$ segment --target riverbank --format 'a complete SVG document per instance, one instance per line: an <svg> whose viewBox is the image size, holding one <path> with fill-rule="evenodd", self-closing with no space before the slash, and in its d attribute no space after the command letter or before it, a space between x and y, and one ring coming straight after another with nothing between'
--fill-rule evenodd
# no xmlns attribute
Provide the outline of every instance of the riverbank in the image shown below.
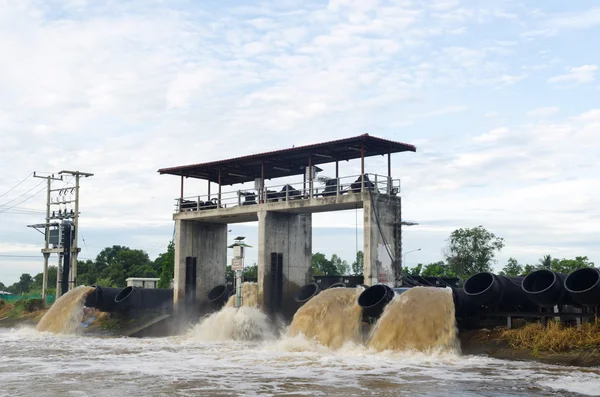
<svg viewBox="0 0 600 397"><path fill-rule="evenodd" d="M590 344L578 347L576 341L585 339L589 334L589 329L573 329L568 333L574 336L573 343L556 349L548 348L541 348L532 343L532 339L550 339L552 330L541 330L537 324L530 324L521 329L509 330L503 328L476 330L461 332L459 336L460 338L462 354L469 355L482 355L499 359L525 361L534 361L547 364L587 367L600 366L600 344ZM538 329L538 334L531 334L532 330ZM553 346L547 342L546 346ZM597 337L599 333L592 336ZM555 325L548 325L554 328Z"/></svg>

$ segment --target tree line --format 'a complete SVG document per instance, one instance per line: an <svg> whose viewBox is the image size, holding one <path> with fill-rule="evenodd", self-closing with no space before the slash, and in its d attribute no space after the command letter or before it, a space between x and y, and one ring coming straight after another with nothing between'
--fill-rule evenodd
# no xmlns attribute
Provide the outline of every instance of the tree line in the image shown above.
<svg viewBox="0 0 600 397"><path fill-rule="evenodd" d="M158 288L169 288L174 274L174 244L171 240L166 251L153 260L142 250L116 245L103 249L94 260L78 261L78 285L99 285L109 287L125 287L127 277L142 277L159 278ZM420 263L412 268L407 267L402 270L405 276L457 277L463 280L478 272L491 272L497 262L496 256L504 247L504 239L490 232L480 225L472 228L461 228L452 232L442 253L443 260L424 265ZM549 255L543 255L536 264L521 264L514 258L510 258L498 274L510 276L520 276L539 269L546 269L567 274L577 269L595 266L586 256L578 256L573 259L564 259L553 258ZM319 252L312 254L311 272L315 276L363 275L364 263L363 251L358 251L353 262L349 263L334 253L329 259L325 254ZM36 293L41 291L43 275L39 273L34 276L24 272L17 283L7 286L0 282L0 290L18 294ZM48 284L50 294L56 286L57 272L56 266L48 266ZM243 272L244 278L257 278L258 266L254 263L245 267ZM234 278L234 272L227 265L227 278Z"/></svg>

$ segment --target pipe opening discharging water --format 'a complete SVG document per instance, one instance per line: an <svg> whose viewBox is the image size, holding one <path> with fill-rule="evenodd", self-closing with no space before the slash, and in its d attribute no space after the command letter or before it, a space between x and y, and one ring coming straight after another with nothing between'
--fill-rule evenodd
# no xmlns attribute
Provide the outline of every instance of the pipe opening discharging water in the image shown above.
<svg viewBox="0 0 600 397"><path fill-rule="evenodd" d="M228 295L226 286L218 286L211 291L213 299L224 299L228 297L226 304L220 310L205 317L187 334L185 338L192 341L223 341L227 340L250 341L257 341L275 339L274 327L267 315L259 309L259 291L257 282L242 282L242 306L238 308L235 307L236 294Z"/></svg>
<svg viewBox="0 0 600 397"><path fill-rule="evenodd" d="M301 335L322 345L337 349L347 342L361 343L362 337L362 329L361 325L362 313L361 307L357 303L358 297L363 290L362 286L355 288L331 288L319 293L298 309L294 316L287 333L290 337Z"/></svg>
<svg viewBox="0 0 600 397"><path fill-rule="evenodd" d="M73 289L60 296L37 324L36 329L42 332L50 332L64 334L68 334L77 333L81 328L81 323L83 316L83 310L84 302L87 296L94 291L93 287L80 286Z"/></svg>
<svg viewBox="0 0 600 397"><path fill-rule="evenodd" d="M304 303L319 294L321 290L319 286L315 283L311 283L303 286L297 291L294 297L295 301L300 303Z"/></svg>
<svg viewBox="0 0 600 397"><path fill-rule="evenodd" d="M222 307L228 300L231 292L227 286L228 285L218 285L211 290L208 294L208 300L212 303L218 307Z"/></svg>
<svg viewBox="0 0 600 397"><path fill-rule="evenodd" d="M386 285L378 284L368 288L361 293L358 299L358 304L362 309L366 316L374 318L378 318L381 314L386 306L394 297L394 290Z"/></svg>
<svg viewBox="0 0 600 397"><path fill-rule="evenodd" d="M600 270L596 268L584 268L576 270L567 276L564 284L566 289L570 294L573 300L583 305L593 305L600 304Z"/></svg>
<svg viewBox="0 0 600 397"><path fill-rule="evenodd" d="M259 305L259 294L258 283L254 282L242 282L242 306L247 307L257 308ZM235 307L236 299L236 294L232 293L229 297L225 307Z"/></svg>
<svg viewBox="0 0 600 397"><path fill-rule="evenodd" d="M457 352L459 349L453 295L451 288L419 287L413 287L402 293L395 296L385 308L381 316L371 331L367 346L379 351L390 350L417 350L421 351L436 350Z"/></svg>

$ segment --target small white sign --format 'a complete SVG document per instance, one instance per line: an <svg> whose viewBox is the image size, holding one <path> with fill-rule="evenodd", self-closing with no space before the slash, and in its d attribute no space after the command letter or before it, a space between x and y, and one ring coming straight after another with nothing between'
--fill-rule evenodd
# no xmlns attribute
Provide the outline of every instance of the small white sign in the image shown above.
<svg viewBox="0 0 600 397"><path fill-rule="evenodd" d="M241 258L233 258L232 261L232 265L231 263L232 270L243 270L243 259Z"/></svg>

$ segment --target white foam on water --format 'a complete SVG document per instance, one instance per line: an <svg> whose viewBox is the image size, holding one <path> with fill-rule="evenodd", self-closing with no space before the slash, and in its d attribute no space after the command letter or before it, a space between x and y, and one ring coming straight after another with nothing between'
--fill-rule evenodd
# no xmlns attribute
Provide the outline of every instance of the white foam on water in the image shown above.
<svg viewBox="0 0 600 397"><path fill-rule="evenodd" d="M229 340L252 341L271 340L276 338L272 325L265 313L256 308L243 306L239 308L230 307L226 307L210 315L201 320L183 339L190 341L224 341Z"/></svg>
<svg viewBox="0 0 600 397"><path fill-rule="evenodd" d="M576 373L568 376L559 376L551 381L547 380L539 381L538 385L559 391L564 391L592 396L600 396L600 383L597 377L589 377L589 374L576 371Z"/></svg>
<svg viewBox="0 0 600 397"><path fill-rule="evenodd" d="M326 395L422 395L426 396L453 395L469 396L482 395L548 395L565 391L595 396L600 388L600 370L553 366L527 362L505 361L476 356L462 356L452 352L394 351L377 352L360 344L348 343L338 349L322 346L300 336L270 340L209 340L179 338L102 338L35 333L30 330L0 330L0 384L7 395L53 395L64 393L112 396L116 393L155 395L279 395L287 394Z"/></svg>

